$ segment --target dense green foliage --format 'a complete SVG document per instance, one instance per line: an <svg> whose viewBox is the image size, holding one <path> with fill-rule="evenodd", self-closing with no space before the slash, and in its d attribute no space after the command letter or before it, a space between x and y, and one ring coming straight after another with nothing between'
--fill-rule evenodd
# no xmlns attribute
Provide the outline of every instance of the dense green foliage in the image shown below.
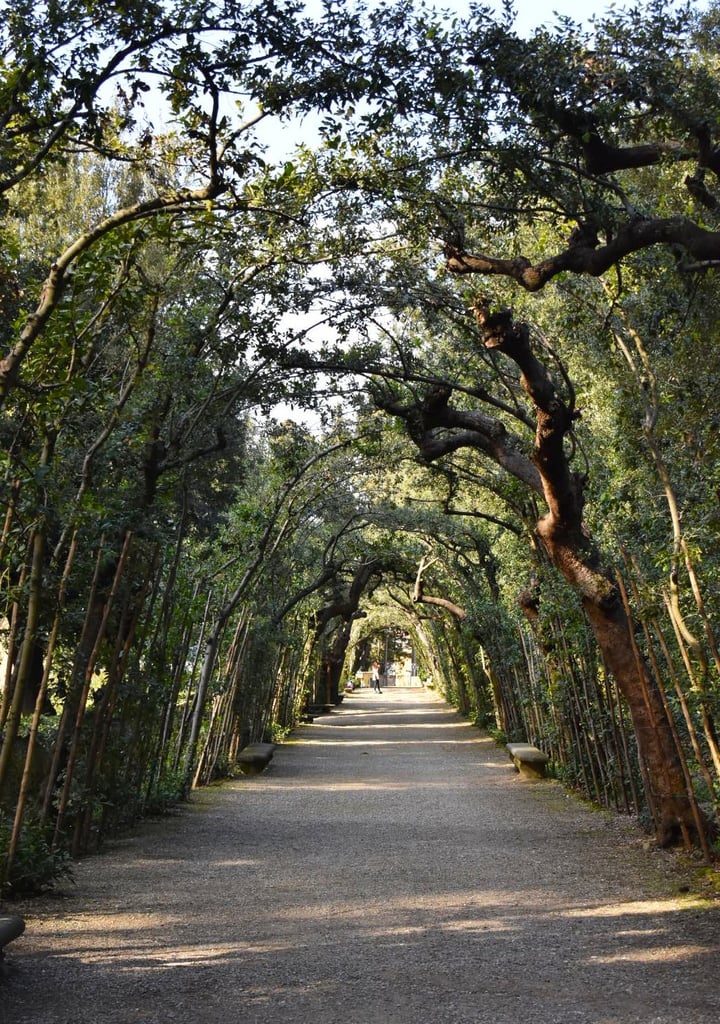
<svg viewBox="0 0 720 1024"><path fill-rule="evenodd" d="M314 19L297 3L110 4L15 4L4 26L1 62L0 388L2 448L0 846L3 888L10 893L53 882L76 856L143 815L161 812L196 786L232 772L241 746L287 733L310 705L336 703L374 658L436 686L483 728L547 748L555 775L594 801L640 818L664 842L685 842L712 857L720 791L717 552L720 481L716 403L720 176L717 3L697 17L661 2L614 14L585 31L569 23L524 39L502 18L476 5L468 19L449 19L406 1L369 11L328 3Z"/></svg>

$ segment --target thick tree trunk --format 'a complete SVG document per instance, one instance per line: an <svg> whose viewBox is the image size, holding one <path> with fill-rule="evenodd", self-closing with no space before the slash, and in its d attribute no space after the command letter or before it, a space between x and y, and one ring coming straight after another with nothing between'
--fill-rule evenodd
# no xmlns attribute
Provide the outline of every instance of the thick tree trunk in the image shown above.
<svg viewBox="0 0 720 1024"><path fill-rule="evenodd" d="M605 663L615 678L631 715L643 771L647 800L654 819L656 837L660 846L669 846L688 839L697 840L700 821L687 788L680 758L660 690L633 641L633 623L629 620L616 586L598 567L589 565L587 538L580 543L572 531L563 530L550 514L539 522L537 531L554 565L581 596L582 604L592 628Z"/></svg>
<svg viewBox="0 0 720 1024"><path fill-rule="evenodd" d="M317 685L317 696L321 703L334 704L339 703L340 683L353 620L359 613L360 600L371 593L380 577L383 568L377 559L371 559L356 566L352 580L347 588L337 590L331 601L316 613L313 643L317 646L321 667L321 676ZM339 620L336 626L329 626L335 619ZM373 587L373 577L377 580Z"/></svg>
<svg viewBox="0 0 720 1024"><path fill-rule="evenodd" d="M631 715L658 841L664 847L685 839L698 839L703 824L683 772L681 758L661 692L633 641L634 629L613 579L602 569L599 556L586 531L583 520L585 477L571 471L564 441L579 413L562 399L548 370L532 352L527 324L515 322L508 310L493 314L487 305L479 303L474 310L486 347L503 351L520 369L522 386L535 405L537 418L533 461L539 472L548 512L538 523L536 531L554 565L579 594L603 656L626 701Z"/></svg>
<svg viewBox="0 0 720 1024"><path fill-rule="evenodd" d="M392 394L375 398L381 408L405 421L409 433L427 463L465 447L476 449L545 499L547 514L536 524L536 532L551 561L579 595L607 666L615 678L631 714L645 780L646 789L659 843L664 846L683 840L701 839L705 828L689 781L685 777L673 723L666 712L663 694L634 644L634 628L613 578L604 569L583 523L585 476L572 471L565 440L579 416L568 376L563 375L567 396L563 398L548 367L534 353L527 324L515 321L511 310L492 311L483 299L472 308L486 348L504 353L520 369L522 386L534 405L536 416L535 440L531 460L523 451L523 445L507 431L502 422L478 411L451 405L452 385L434 385L421 400L403 404Z"/></svg>

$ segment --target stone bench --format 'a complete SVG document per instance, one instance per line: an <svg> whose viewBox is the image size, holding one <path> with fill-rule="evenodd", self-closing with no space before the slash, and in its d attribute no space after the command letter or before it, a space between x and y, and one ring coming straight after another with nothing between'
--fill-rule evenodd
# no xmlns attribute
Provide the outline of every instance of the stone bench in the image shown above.
<svg viewBox="0 0 720 1024"><path fill-rule="evenodd" d="M318 703L316 704L308 704L307 709L308 713L314 716L333 713L332 712L336 706L332 704L322 704Z"/></svg>
<svg viewBox="0 0 720 1024"><path fill-rule="evenodd" d="M275 745L272 743L255 743L247 746L242 749L237 756L237 762L241 772L244 774L258 774L264 770L273 756Z"/></svg>
<svg viewBox="0 0 720 1024"><path fill-rule="evenodd" d="M2 959L4 952L4 946L18 937L25 931L25 923L23 919L17 915L0 915L0 959Z"/></svg>
<svg viewBox="0 0 720 1024"><path fill-rule="evenodd" d="M524 778L536 780L544 778L546 773L546 767L549 760L549 756L533 745L526 743L507 743L506 748L512 759L516 769Z"/></svg>

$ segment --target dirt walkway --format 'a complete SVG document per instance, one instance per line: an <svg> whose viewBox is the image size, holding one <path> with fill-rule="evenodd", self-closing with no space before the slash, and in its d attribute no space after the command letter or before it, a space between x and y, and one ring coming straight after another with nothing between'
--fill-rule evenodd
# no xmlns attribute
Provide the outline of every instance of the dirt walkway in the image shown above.
<svg viewBox="0 0 720 1024"><path fill-rule="evenodd" d="M720 908L704 909L678 893L671 857L646 852L636 832L568 798L555 782L522 783L504 753L429 692L387 689L381 697L362 690L337 711L298 731L261 776L202 791L177 816L148 824L77 868L77 884L60 897L26 904L27 932L8 949L12 969L0 989L0 1024L284 1024L484 1024L716 1024L720 1018Z"/></svg>

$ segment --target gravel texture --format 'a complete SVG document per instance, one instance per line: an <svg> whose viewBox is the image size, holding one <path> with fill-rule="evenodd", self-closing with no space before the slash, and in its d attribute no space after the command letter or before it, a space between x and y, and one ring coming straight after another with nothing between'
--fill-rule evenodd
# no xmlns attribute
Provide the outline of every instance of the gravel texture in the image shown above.
<svg viewBox="0 0 720 1024"><path fill-rule="evenodd" d="M76 883L60 894L22 905L28 931L10 947L0 994L0 1024L283 1024L466 1024L717 1024L720 1019L720 906L683 894L677 858L653 850L632 825L588 808L551 781L523 782L502 750L429 691L385 689L381 697L366 689L349 697L338 710L298 730L280 747L266 772L200 791L176 815L149 823L76 867Z"/></svg>

